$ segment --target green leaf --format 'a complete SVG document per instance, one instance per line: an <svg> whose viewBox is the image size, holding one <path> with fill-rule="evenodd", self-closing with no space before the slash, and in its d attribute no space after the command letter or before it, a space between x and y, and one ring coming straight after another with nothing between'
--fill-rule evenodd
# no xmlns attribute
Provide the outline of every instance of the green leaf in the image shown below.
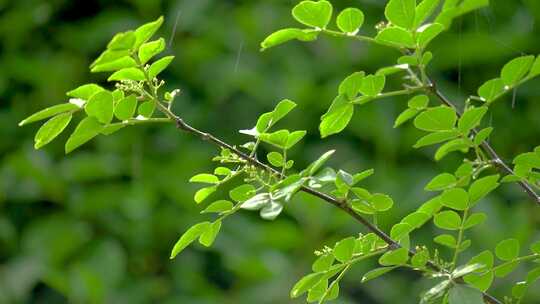
<svg viewBox="0 0 540 304"><path fill-rule="evenodd" d="M424 0L416 7L415 11L415 15L414 28L418 27L431 16L440 3L440 0Z"/></svg>
<svg viewBox="0 0 540 304"><path fill-rule="evenodd" d="M503 264L500 265L493 271L495 276L501 278L506 276L515 270L519 264L519 262L517 261L510 261L510 262Z"/></svg>
<svg viewBox="0 0 540 304"><path fill-rule="evenodd" d="M322 139L333 134L336 134L342 131L349 123L354 113L354 106L351 104L346 104L346 105L339 107L328 113L328 115L323 116L323 119L319 127Z"/></svg>
<svg viewBox="0 0 540 304"><path fill-rule="evenodd" d="M532 66L529 73L528 77L532 78L537 76L540 75L540 56L538 56Z"/></svg>
<svg viewBox="0 0 540 304"><path fill-rule="evenodd" d="M427 67L433 58L433 53L428 51L424 53L421 59L421 64Z"/></svg>
<svg viewBox="0 0 540 304"><path fill-rule="evenodd" d="M453 128L456 122L457 118L456 112L452 108L445 106L441 106L439 107L431 108L417 116L414 122L415 127L421 130L432 132L449 130Z"/></svg>
<svg viewBox="0 0 540 304"><path fill-rule="evenodd" d="M426 186L424 189L427 191L438 191L448 189L454 187L456 184L457 180L455 176L451 174L447 173L442 173L433 178Z"/></svg>
<svg viewBox="0 0 540 304"><path fill-rule="evenodd" d="M331 267L334 262L335 258L333 254L324 254L317 258L317 260L313 263L312 267L312 271L315 272L319 272L326 271Z"/></svg>
<svg viewBox="0 0 540 304"><path fill-rule="evenodd" d="M286 143L284 147L287 150L291 148L297 143L305 136L307 132L302 130L303 131L295 131L288 134Z"/></svg>
<svg viewBox="0 0 540 304"><path fill-rule="evenodd" d="M87 101L95 94L99 92L104 90L101 86L94 84L87 84L80 86L75 89L68 92L67 91L67 96L68 96L81 99Z"/></svg>
<svg viewBox="0 0 540 304"><path fill-rule="evenodd" d="M376 193L369 200L374 209L378 212L383 212L388 210L391 209L394 203L391 197L388 196L388 195Z"/></svg>
<svg viewBox="0 0 540 304"><path fill-rule="evenodd" d="M440 196L436 196L424 203L419 207L417 211L425 213L431 216L432 216L436 213L443 207L441 202L440 200Z"/></svg>
<svg viewBox="0 0 540 304"><path fill-rule="evenodd" d="M487 140L491 134L493 130L493 128L492 127L488 127L479 131L476 135L473 142L475 146L477 146L481 145L483 141Z"/></svg>
<svg viewBox="0 0 540 304"><path fill-rule="evenodd" d="M358 94L360 92L360 88L362 84L362 82L365 76L365 72L355 72L345 78L340 84L338 90L339 94L342 94L348 97L349 100L353 100Z"/></svg>
<svg viewBox="0 0 540 304"><path fill-rule="evenodd" d="M414 25L415 17L416 4L416 0L390 0L387 5L385 9L385 15L388 20L393 24L407 29L411 29Z"/></svg>
<svg viewBox="0 0 540 304"><path fill-rule="evenodd" d="M323 29L327 26L330 21L332 14L332 6L330 2L322 0L324 1L303 1L296 5L292 10L292 14L295 19L299 22L305 25L317 28Z"/></svg>
<svg viewBox="0 0 540 304"><path fill-rule="evenodd" d="M433 303L433 300L442 297L444 293L452 281L448 280L444 280L439 283L431 288L426 292L422 295L421 302L420 301L421 304L428 303ZM447 304L444 299L442 303Z"/></svg>
<svg viewBox="0 0 540 304"><path fill-rule="evenodd" d="M512 296L515 298L520 299L524 296L526 292L528 287L527 282L521 281L522 282L518 282L513 286L512 291Z"/></svg>
<svg viewBox="0 0 540 304"><path fill-rule="evenodd" d="M415 229L417 229L424 225L431 217L430 215L424 212L417 211L408 215L400 221L404 223L408 224Z"/></svg>
<svg viewBox="0 0 540 304"><path fill-rule="evenodd" d="M309 29L287 28L286 29L282 29L275 32L266 37L261 44L261 52L269 48L274 47L294 39L301 41L307 42L316 40L320 32L315 30Z"/></svg>
<svg viewBox="0 0 540 304"><path fill-rule="evenodd" d="M534 153L531 152L527 153L523 153L517 156L512 162L518 166L522 166L530 168L540 168L540 153Z"/></svg>
<svg viewBox="0 0 540 304"><path fill-rule="evenodd" d="M114 113L117 118L122 121L130 119L134 116L136 109L137 105L137 101L135 95L131 95L129 96L124 98L119 101L114 108Z"/></svg>
<svg viewBox="0 0 540 304"><path fill-rule="evenodd" d="M239 202L244 202L246 201L255 195L255 187L249 184L245 184L237 187L233 189L229 192L229 195L234 201Z"/></svg>
<svg viewBox="0 0 540 304"><path fill-rule="evenodd" d="M379 263L383 266L390 266L401 265L406 264L409 258L408 250L405 248L401 248L387 252L379 258Z"/></svg>
<svg viewBox="0 0 540 304"><path fill-rule="evenodd" d="M110 91L103 90L93 95L88 101L85 107L85 111L89 117L95 117L100 123L105 124L110 123L113 117L113 97Z"/></svg>
<svg viewBox="0 0 540 304"><path fill-rule="evenodd" d="M390 234L391 238L401 243L405 240L407 242L408 242L408 238L410 233L414 230L414 227L407 223L398 223L393 226ZM403 247L407 248L410 246L406 246L404 245Z"/></svg>
<svg viewBox="0 0 540 304"><path fill-rule="evenodd" d="M284 164L284 160L283 155L277 152L269 152L271 153L267 154L267 158L270 164L271 164L276 167L282 167Z"/></svg>
<svg viewBox="0 0 540 304"><path fill-rule="evenodd" d="M413 147L415 148L419 148L444 142L448 141L457 137L461 134L455 130L450 130L452 131L441 131L428 134L419 139L414 145Z"/></svg>
<svg viewBox="0 0 540 304"><path fill-rule="evenodd" d="M329 287L327 294L324 299L324 301L331 301L336 299L339 295L340 288L339 286L339 282L335 280L334 284ZM322 300L322 297L321 298Z"/></svg>
<svg viewBox="0 0 540 304"><path fill-rule="evenodd" d="M429 254L428 250L424 248L417 251L411 259L411 264L412 266L417 268L421 268L425 266L429 260Z"/></svg>
<svg viewBox="0 0 540 304"><path fill-rule="evenodd" d="M107 80L110 81L120 81L124 80L141 81L145 80L146 78L143 72L138 68L133 68L127 68L117 71L110 76Z"/></svg>
<svg viewBox="0 0 540 304"><path fill-rule="evenodd" d="M427 47L429 43L445 30L444 26L438 23L430 23L432 24L427 24L421 27L417 30L417 43L419 47L423 49Z"/></svg>
<svg viewBox="0 0 540 304"><path fill-rule="evenodd" d="M119 89L115 89L115 90L111 92L112 96L113 96L113 100L115 104L125 97L124 91L123 91Z"/></svg>
<svg viewBox="0 0 540 304"><path fill-rule="evenodd" d="M398 58L398 64L403 64L409 66L416 66L419 64L418 59L418 57L413 55L404 55Z"/></svg>
<svg viewBox="0 0 540 304"><path fill-rule="evenodd" d="M72 113L64 113L56 116L52 118L42 125L35 135L35 146L34 144L35 149L39 149L49 143L61 133L67 126L71 120L72 116Z"/></svg>
<svg viewBox="0 0 540 304"><path fill-rule="evenodd" d="M195 225L188 229L180 238L174 246L171 254L170 259L174 258L190 244L198 238L202 234L206 231L211 224L208 222L203 222Z"/></svg>
<svg viewBox="0 0 540 304"><path fill-rule="evenodd" d="M470 141L466 140L462 138L458 138L447 142L440 147L437 151L435 155L435 160L438 161L440 160L448 154L455 151L461 151L465 153L469 150L470 146Z"/></svg>
<svg viewBox="0 0 540 304"><path fill-rule="evenodd" d="M165 42L163 38L160 38L160 39L142 44L139 49L138 54L139 59L142 64L144 64L153 57L161 52L165 49Z"/></svg>
<svg viewBox="0 0 540 304"><path fill-rule="evenodd" d="M136 40L135 33L132 31L126 31L128 32L124 32L116 34L112 39L107 46L107 49L114 50L127 50L131 49L134 45Z"/></svg>
<svg viewBox="0 0 540 304"><path fill-rule="evenodd" d="M540 254L540 241L538 241L534 243L530 246L531 251L537 254Z"/></svg>
<svg viewBox="0 0 540 304"><path fill-rule="evenodd" d="M454 189L445 190L441 196L441 202L446 206L453 209L458 210L464 210L468 208L469 204L469 197L468 192L461 188L452 188Z"/></svg>
<svg viewBox="0 0 540 304"><path fill-rule="evenodd" d="M504 82L499 78L495 78L497 79L492 79L486 82L478 89L478 93L481 98L485 101L489 103L491 102L498 96L506 90Z"/></svg>
<svg viewBox="0 0 540 304"><path fill-rule="evenodd" d="M472 258L468 263L469 265L476 264L480 264L485 266L477 271L484 271L483 273L479 273L469 274L464 277L464 281L480 290L484 291L488 290L492 283L494 278L494 274L491 270L486 272L486 270L492 269L494 260L493 255L489 250L487 250Z"/></svg>
<svg viewBox="0 0 540 304"><path fill-rule="evenodd" d="M456 279L472 273L481 269L485 269L485 265L484 265L480 263L474 264L470 264L470 263L466 265L462 265L456 268L451 274L452 278Z"/></svg>
<svg viewBox="0 0 540 304"><path fill-rule="evenodd" d="M99 133L107 136L112 134L120 130L125 127L126 127L126 124L122 123L112 123L114 124L109 124L103 127L102 131Z"/></svg>
<svg viewBox="0 0 540 304"><path fill-rule="evenodd" d="M351 207L357 212L365 214L375 214L376 210L372 207L370 203L364 200L357 199L353 199L351 202ZM357 188L353 188L353 190L355 189Z"/></svg>
<svg viewBox="0 0 540 304"><path fill-rule="evenodd" d="M485 266L484 268L479 269L479 271L484 271L492 268L494 264L494 257L491 251L487 250L486 250L470 259L471 260L467 263L470 265L475 264L481 264Z"/></svg>
<svg viewBox="0 0 540 304"><path fill-rule="evenodd" d="M134 46L135 50L137 48L150 39L156 32L159 29L163 22L163 18L161 15L158 19L152 22L147 23L139 27L135 30L136 41Z"/></svg>
<svg viewBox="0 0 540 304"><path fill-rule="evenodd" d="M439 213L434 216L434 222L436 226L442 229L451 230L457 230L460 228L461 224L461 217L455 211L451 211L447 210L449 211L443 211Z"/></svg>
<svg viewBox="0 0 540 304"><path fill-rule="evenodd" d="M426 95L425 95L421 94L423 95L418 95L411 98L408 102L408 107L414 109L418 110L422 110L426 108L428 106L429 102L429 97Z"/></svg>
<svg viewBox="0 0 540 304"><path fill-rule="evenodd" d="M219 183L219 181L218 177L212 174L205 173L201 173L194 176L189 180L189 182L196 183L215 184Z"/></svg>
<svg viewBox="0 0 540 304"><path fill-rule="evenodd" d="M415 117L419 112L419 110L408 108L399 115L396 119L393 127L396 128Z"/></svg>
<svg viewBox="0 0 540 304"><path fill-rule="evenodd" d="M138 114L146 118L151 118L155 110L155 105L154 101L150 100L143 102L139 105L138 110Z"/></svg>
<svg viewBox="0 0 540 304"><path fill-rule="evenodd" d="M523 56L514 59L507 63L503 68L501 72L501 78L504 84L511 87L515 85L525 77L529 71L535 59L535 56Z"/></svg>
<svg viewBox="0 0 540 304"><path fill-rule="evenodd" d="M479 179L472 183L469 189L469 194L471 205L475 204L481 199L494 190L500 185L498 181L500 177L499 175L490 175L492 176L487 176Z"/></svg>
<svg viewBox="0 0 540 304"><path fill-rule="evenodd" d="M232 202L225 200L219 200L210 204L207 208L200 212L203 213L223 213L231 210L234 206Z"/></svg>
<svg viewBox="0 0 540 304"><path fill-rule="evenodd" d="M103 52L90 66L92 68L98 65L100 65L112 62L116 60L125 56L129 56L130 54L130 50L112 50L108 49Z"/></svg>
<svg viewBox="0 0 540 304"><path fill-rule="evenodd" d="M489 0L463 0L458 7L457 16L463 15L474 10L484 7L489 6Z"/></svg>
<svg viewBox="0 0 540 304"><path fill-rule="evenodd" d="M329 151L328 151L322 155L315 161L308 166L307 170L310 176L314 175L328 160L335 152L335 150L331 150Z"/></svg>
<svg viewBox="0 0 540 304"><path fill-rule="evenodd" d="M150 65L148 72L149 78L152 79L154 78L166 68L171 63L175 56L166 56L162 58L161 58Z"/></svg>
<svg viewBox="0 0 540 304"><path fill-rule="evenodd" d="M360 87L360 91L363 95L368 96L375 96L381 93L384 88L386 79L385 76L381 75L369 75L364 78Z"/></svg>
<svg viewBox="0 0 540 304"><path fill-rule="evenodd" d="M528 272L526 280L527 284L531 284L535 282L539 279L540 279L540 267L537 267Z"/></svg>
<svg viewBox="0 0 540 304"><path fill-rule="evenodd" d="M349 237L338 242L335 246L333 250L333 254L336 259L341 262L344 263L348 261L352 258L354 249L356 244L356 239L353 237Z"/></svg>
<svg viewBox="0 0 540 304"><path fill-rule="evenodd" d="M374 169L368 169L354 175L353 178L353 184L356 184L365 179L369 177L375 173Z"/></svg>
<svg viewBox="0 0 540 304"><path fill-rule="evenodd" d="M90 140L99 134L103 130L104 126L100 124L98 120L93 117L86 117L80 122L74 131L68 139L65 146L65 152L69 153Z"/></svg>
<svg viewBox="0 0 540 304"><path fill-rule="evenodd" d="M416 44L415 43L412 33L403 29L399 27L388 27L379 32L375 38L376 41L383 44L391 46L398 47L414 48Z"/></svg>
<svg viewBox="0 0 540 304"><path fill-rule="evenodd" d="M380 75L387 76L402 72L406 72L409 67L409 65L407 64L400 64L392 66L384 67L383 67L378 70L377 71L375 75Z"/></svg>
<svg viewBox="0 0 540 304"><path fill-rule="evenodd" d="M58 114L64 113L70 111L74 111L80 109L77 105L70 103L63 103L65 104L60 104L52 106L35 113L21 121L18 125L22 126L54 116Z"/></svg>
<svg viewBox="0 0 540 304"><path fill-rule="evenodd" d="M319 273L313 273L308 275L307 275L302 278L295 284L290 293L290 297L292 298L296 298L300 296L315 286L323 278L323 274Z"/></svg>
<svg viewBox="0 0 540 304"><path fill-rule="evenodd" d="M207 187L199 189L195 194L194 197L194 201L198 204L202 202L209 196L217 190L217 187L215 186L210 186L212 187Z"/></svg>
<svg viewBox="0 0 540 304"><path fill-rule="evenodd" d="M226 167L216 167L214 170L214 174L217 175L226 176L231 174L232 173L231 169L230 169Z"/></svg>
<svg viewBox="0 0 540 304"><path fill-rule="evenodd" d="M489 107L483 106L481 107L472 107L466 110L463 114L458 123L458 128L461 132L465 133L478 126L488 110Z"/></svg>
<svg viewBox="0 0 540 304"><path fill-rule="evenodd" d="M482 292L474 288L464 285L460 284L456 284L450 289L448 298L449 304L484 304L483 296Z"/></svg>
<svg viewBox="0 0 540 304"><path fill-rule="evenodd" d="M105 72L116 71L125 68L134 67L138 66L134 59L129 56L124 56L117 59L107 62L100 64L98 64L92 67L91 72Z"/></svg>
<svg viewBox="0 0 540 304"><path fill-rule="evenodd" d="M391 271L396 268L398 267L396 266L392 267L382 267L374 269L368 272L362 277L361 282L364 283L371 280L381 276Z"/></svg>
<svg viewBox="0 0 540 304"><path fill-rule="evenodd" d="M434 238L434 242L450 248L455 249L457 246L457 242L454 236L446 234L442 234L444 235L440 235Z"/></svg>
<svg viewBox="0 0 540 304"><path fill-rule="evenodd" d="M269 193L260 193L255 195L244 201L244 202L241 206L242 209L256 211L254 210L259 210L270 203L271 199Z"/></svg>
<svg viewBox="0 0 540 304"><path fill-rule="evenodd" d="M271 144L281 149L284 149L288 139L290 132L287 130L281 130L271 133L263 133L259 135L259 139L264 142Z"/></svg>
<svg viewBox="0 0 540 304"><path fill-rule="evenodd" d="M354 8L346 8L338 15L336 23L339 29L343 32L352 35L356 34L363 24L365 17L363 13L360 9Z"/></svg>
<svg viewBox="0 0 540 304"><path fill-rule="evenodd" d="M328 288L328 280L326 279L322 279L312 288L308 291L307 302L310 303L320 301L327 290Z"/></svg>
<svg viewBox="0 0 540 304"><path fill-rule="evenodd" d="M475 213L473 214L467 218L464 224L464 229L469 229L480 224L484 223L487 218L487 215L483 213Z"/></svg>
<svg viewBox="0 0 540 304"><path fill-rule="evenodd" d="M518 257L519 253L520 245L518 240L513 238L511 239L507 239L502 241L498 243L495 250L495 254L500 260L505 261L509 261L513 260Z"/></svg>
<svg viewBox="0 0 540 304"><path fill-rule="evenodd" d="M466 282L477 288L482 291L487 291L493 282L494 275L492 271L489 271L481 274L470 274L465 276L464 278L465 282Z"/></svg>
<svg viewBox="0 0 540 304"><path fill-rule="evenodd" d="M241 132L250 135L254 134L248 133L254 131L255 136L264 132L265 132L274 125L280 120L287 115L290 111L296 107L296 103L293 102L287 99L286 99L279 102L276 106L273 111L262 114L257 121L256 126L253 130L249 130L247 132Z"/></svg>
<svg viewBox="0 0 540 304"><path fill-rule="evenodd" d="M216 237L220 230L221 226L221 221L219 220L209 225L204 232L200 235L199 240L199 241L202 245L206 247L210 247L213 243Z"/></svg>

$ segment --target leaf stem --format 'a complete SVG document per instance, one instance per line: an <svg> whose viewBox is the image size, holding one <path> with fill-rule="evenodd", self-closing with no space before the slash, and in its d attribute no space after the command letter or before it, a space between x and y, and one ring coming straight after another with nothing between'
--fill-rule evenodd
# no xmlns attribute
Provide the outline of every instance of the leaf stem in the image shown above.
<svg viewBox="0 0 540 304"><path fill-rule="evenodd" d="M414 87L401 90L393 91L379 94L376 96L372 97L372 99L368 99L371 101L384 98L396 96L407 95L411 94L415 92L422 91L426 89L426 87L422 86L417 86L419 87ZM356 104L360 104L364 103L363 100L366 97L364 96L352 100L351 103Z"/></svg>
<svg viewBox="0 0 540 304"><path fill-rule="evenodd" d="M337 31L325 29L322 29L321 32L329 35L334 37L355 39L360 41L369 42L377 44L382 44L377 41L373 38L368 36L358 35L351 35ZM384 46L388 46L386 45L384 45Z"/></svg>
<svg viewBox="0 0 540 304"><path fill-rule="evenodd" d="M456 246L453 257L452 262L452 268L455 269L457 261L459 256L461 244L463 240L464 232L464 226L468 216L469 208L468 208L464 210L463 215L462 221L459 229L457 243L456 241Z"/></svg>
<svg viewBox="0 0 540 304"><path fill-rule="evenodd" d="M490 271L494 272L509 265L513 263L518 263L533 260L537 258L540 258L540 254L535 254L537 253L525 256L524 256L508 261L497 266L492 268Z"/></svg>

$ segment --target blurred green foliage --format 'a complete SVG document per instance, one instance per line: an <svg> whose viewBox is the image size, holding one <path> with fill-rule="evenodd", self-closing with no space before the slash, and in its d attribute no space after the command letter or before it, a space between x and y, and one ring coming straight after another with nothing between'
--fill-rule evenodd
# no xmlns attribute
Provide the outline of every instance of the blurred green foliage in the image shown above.
<svg viewBox="0 0 540 304"><path fill-rule="evenodd" d="M330 104L340 80L355 70L375 71L380 66L393 64L399 54L382 47L325 37L316 43L292 43L260 54L259 42L274 30L293 23L289 10L297 1L201 0L156 1L144 0L105 1L31 0L0 0L0 254L0 303L302 303L288 299L289 288L310 266L313 250L364 230L345 215L308 196L300 195L275 222L261 221L255 214L246 212L225 224L213 248L192 247L171 262L168 258L172 245L186 228L203 218L192 199L195 187L187 183L189 176L207 170L214 148L165 126L129 128L109 137L101 137L67 157L63 155L62 139L37 152L32 149L34 127L18 128L16 122L39 109L66 100L65 92L87 81L104 82L106 76L89 74L87 68L113 34L165 15L164 37L169 37L167 53L177 56L164 76L170 86L184 90L174 110L194 125L234 142L244 138L236 130L251 126L259 113L269 110L282 97L297 101L300 110L285 122L291 129L308 129L308 136L290 155L304 165L332 147L337 149L332 165L353 171L374 167L377 175L369 181L371 189L392 194L397 206L381 223L385 228L429 198L422 188L436 172L455 169L456 159L449 158L436 165L431 159L432 151L411 149L420 132L411 127L392 129L393 120L406 106L406 98L396 98L367 105L356 113L352 123L342 135L321 141L317 129L320 116ZM523 53L540 54L540 2L535 0L509 1L493 0L491 7L462 18L433 44L434 60L431 69L444 91L460 102L486 80L495 77L503 63ZM513 108L511 95L494 105L491 120L497 136L490 140L507 160L538 145L540 126L540 85L534 80L518 90ZM475 230L474 243L478 248L493 248L496 242L513 235L525 243L539 239L540 212L515 185L505 185L480 206L490 214L488 223ZM366 268L358 267L345 279L340 303L418 303L418 293L426 287L425 281L410 272L400 272L363 285L359 281ZM356 1L334 1L337 10L354 4L366 11L366 34L375 34L374 25L382 19L385 1L364 0ZM416 236L419 242L430 239L436 227L427 227ZM508 294L510 285L499 281L494 290L494 295ZM531 290L527 303L539 303L540 289ZM524 277L524 268L509 277L515 281Z"/></svg>

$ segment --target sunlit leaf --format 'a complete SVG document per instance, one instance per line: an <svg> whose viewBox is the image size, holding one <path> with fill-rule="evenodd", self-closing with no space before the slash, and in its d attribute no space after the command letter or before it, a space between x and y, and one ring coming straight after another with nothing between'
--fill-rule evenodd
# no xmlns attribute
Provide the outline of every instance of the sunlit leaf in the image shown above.
<svg viewBox="0 0 540 304"><path fill-rule="evenodd" d="M327 1L321 0L323 1L303 1L296 5L292 10L292 14L295 19L299 22L305 25L321 29L325 28L330 21L332 14L333 9L331 3Z"/></svg>

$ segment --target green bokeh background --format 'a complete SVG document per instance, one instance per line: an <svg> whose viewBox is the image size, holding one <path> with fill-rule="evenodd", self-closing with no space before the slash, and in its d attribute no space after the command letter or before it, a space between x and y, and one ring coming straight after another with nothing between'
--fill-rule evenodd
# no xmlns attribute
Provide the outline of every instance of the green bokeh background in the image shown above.
<svg viewBox="0 0 540 304"><path fill-rule="evenodd" d="M375 167L376 175L365 183L371 190L390 194L397 204L380 222L385 230L432 196L421 189L432 176L443 171L454 171L461 156L451 155L438 164L433 161L433 149L414 150L411 146L422 133L409 126L393 130L393 120L406 106L406 98L391 98L358 108L352 122L342 134L321 141L317 129L319 118L334 97L340 80L354 71L374 72L379 67L393 64L399 54L386 48L323 36L315 43L293 42L260 54L258 45L266 35L279 28L296 25L290 14L294 0L222 0L132 1L0 0L0 303L259 303L303 303L303 299L292 300L287 296L293 283L310 269L314 250L365 230L341 212L311 197L299 194L275 222L260 220L255 213L245 212L226 221L214 246L208 249L194 244L174 260L167 259L174 242L191 224L208 219L191 199L197 187L187 182L190 176L211 169L215 148L169 126L129 127L109 137L102 136L69 155L63 155L63 145L68 133L38 152L33 149L33 135L39 126L17 127L17 122L37 110L66 100L65 91L87 82L105 83L105 75L90 74L87 67L116 32L126 30L164 15L166 20L160 33L171 43L166 52L177 57L164 76L170 87L184 90L173 110L193 125L238 144L247 139L236 130L252 127L260 113L270 110L280 99L290 98L300 105L280 126L308 130L308 137L291 153L300 169L326 150L338 149L330 165L352 171ZM540 54L540 0L492 0L492 7L464 16L431 45L435 57L429 70L444 91L460 104L486 80L496 77L503 63L524 53ZM517 237L525 245L539 239L540 211L515 185L504 185L478 206L490 215L487 223L471 231L473 245L462 261L508 237ZM511 95L494 104L488 120L497 134L490 141L508 162L517 154L529 151L540 143L540 79L519 88L513 109ZM399 271L363 285L359 279L373 264L358 265L344 280L340 299L335 303L418 303L420 292L434 283L408 271ZM334 1L337 10L353 4L366 12L365 34L374 34L374 25L382 19L385 0ZM509 293L512 283L523 279L527 268L522 266L506 279L497 281L491 292L500 297ZM427 243L439 231L430 224L412 237L416 243ZM530 291L525 303L540 303L540 287ZM399 83L393 80L388 87L398 88Z"/></svg>

